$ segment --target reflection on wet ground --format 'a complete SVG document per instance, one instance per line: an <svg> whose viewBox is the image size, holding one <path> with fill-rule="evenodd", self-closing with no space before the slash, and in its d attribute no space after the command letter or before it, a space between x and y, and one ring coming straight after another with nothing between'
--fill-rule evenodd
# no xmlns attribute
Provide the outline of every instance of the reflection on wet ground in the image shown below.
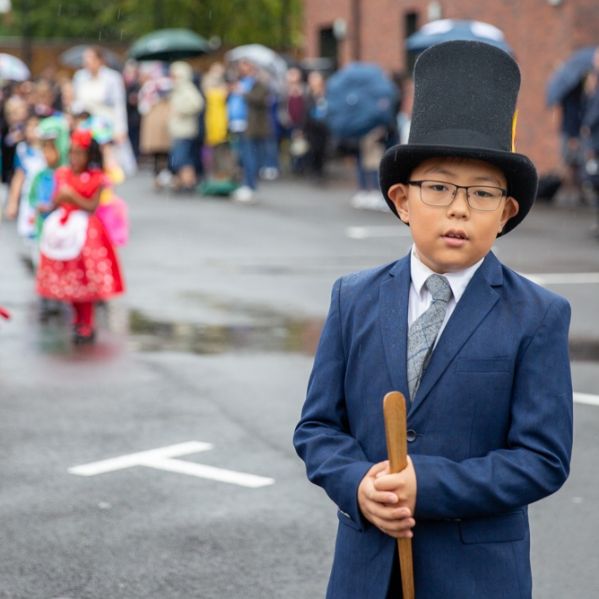
<svg viewBox="0 0 599 599"><path fill-rule="evenodd" d="M217 322L176 322L152 318L138 310L131 310L128 315L128 329L135 348L141 351L179 351L198 354L215 354L235 351L284 352L314 354L323 322L320 318L291 315L268 306L235 299L229 299L196 292L189 292L180 296L187 304L197 307L198 313L208 312L218 316Z"/></svg>
<svg viewBox="0 0 599 599"><path fill-rule="evenodd" d="M297 319L279 316L271 318L270 322L261 321L257 323L209 325L169 322L150 319L138 311L131 311L129 321L132 340L136 349L143 351L180 351L198 354L215 354L236 351L289 352L314 354L323 321L317 319Z"/></svg>
<svg viewBox="0 0 599 599"><path fill-rule="evenodd" d="M65 305L60 314L40 325L37 337L38 346L43 354L77 357L97 357L106 352L114 354L125 344L132 350L146 352L169 351L199 354L217 354L229 352L272 352L313 354L317 345L323 321L315 317L291 316L265 306L237 302L229 302L213 297L190 294L185 299L202 304L199 311L208 309L219 314L222 322L198 322L172 321L152 318L140 310L128 309L121 304L103 305L97 308L98 340L94 346L74 347L70 335L70 311Z"/></svg>

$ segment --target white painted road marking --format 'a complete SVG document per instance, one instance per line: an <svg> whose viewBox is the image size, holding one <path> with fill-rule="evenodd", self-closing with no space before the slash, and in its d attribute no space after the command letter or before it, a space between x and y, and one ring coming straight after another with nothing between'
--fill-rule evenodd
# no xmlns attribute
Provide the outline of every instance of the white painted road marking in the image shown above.
<svg viewBox="0 0 599 599"><path fill-rule="evenodd" d="M68 470L70 473L82 476L90 476L119 470L136 466L150 464L157 459L176 457L208 450L213 448L212 444L193 441L147 451L125 455L114 458L74 467Z"/></svg>
<svg viewBox="0 0 599 599"><path fill-rule="evenodd" d="M543 286L548 285L561 285L584 284L599 284L599 273L589 272L587 273L554 273L526 274L522 273L523 276Z"/></svg>
<svg viewBox="0 0 599 599"><path fill-rule="evenodd" d="M359 240L371 238L398 237L410 237L410 231L408 227L402 227L395 225L389 226L357 226L347 227L345 231L347 237Z"/></svg>
<svg viewBox="0 0 599 599"><path fill-rule="evenodd" d="M191 441L147 451L140 452L73 467L68 469L69 473L81 476L92 476L138 466L141 466L204 478L251 488L258 488L274 484L274 479L185 461L172 458L213 449L213 444L195 441Z"/></svg>
<svg viewBox="0 0 599 599"><path fill-rule="evenodd" d="M588 394L582 393L574 393L574 402L577 403L594 406L599 407L599 395Z"/></svg>
<svg viewBox="0 0 599 599"><path fill-rule="evenodd" d="M173 472L229 483L251 488L257 488L267 486L274 484L274 479L218 468L211 466L181 460L169 459L159 459L151 464L151 467Z"/></svg>

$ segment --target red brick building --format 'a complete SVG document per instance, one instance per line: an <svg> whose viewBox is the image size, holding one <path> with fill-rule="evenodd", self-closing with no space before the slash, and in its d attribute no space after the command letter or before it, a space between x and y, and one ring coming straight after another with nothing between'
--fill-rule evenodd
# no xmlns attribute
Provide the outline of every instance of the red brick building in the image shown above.
<svg viewBox="0 0 599 599"><path fill-rule="evenodd" d="M542 173L559 165L559 157L556 115L544 106L545 86L550 75L559 63L580 47L599 44L599 0L304 0L305 53L307 58L322 56L334 58L340 67L353 60L376 62L390 71L403 71L410 67L404 44L406 37L430 20L441 18L473 19L493 24L502 30L518 61L522 72L522 85L519 100L519 116L516 145L518 150L530 156Z"/></svg>

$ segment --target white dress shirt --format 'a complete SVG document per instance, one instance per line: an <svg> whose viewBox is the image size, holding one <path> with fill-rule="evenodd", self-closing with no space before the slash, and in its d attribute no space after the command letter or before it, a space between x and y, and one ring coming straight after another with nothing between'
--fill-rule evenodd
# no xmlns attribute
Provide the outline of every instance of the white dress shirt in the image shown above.
<svg viewBox="0 0 599 599"><path fill-rule="evenodd" d="M432 296L429 290L424 285L429 276L436 273L422 263L418 256L416 247L412 245L410 268L411 266L411 282L409 295L408 322L409 327L429 308L432 302ZM437 336L438 341L450 317L471 279L484 260L484 258L471 266L457 272L446 273L442 275L447 279L452 291L452 296L449 301L445 317Z"/></svg>

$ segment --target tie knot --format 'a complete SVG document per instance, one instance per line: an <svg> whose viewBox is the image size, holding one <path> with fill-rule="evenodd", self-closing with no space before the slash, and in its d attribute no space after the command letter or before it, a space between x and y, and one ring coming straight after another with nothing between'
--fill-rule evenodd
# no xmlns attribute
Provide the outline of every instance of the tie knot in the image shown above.
<svg viewBox="0 0 599 599"><path fill-rule="evenodd" d="M429 276L425 283L426 287L430 292L434 301L439 301L448 302L452 295L451 288L447 279L440 275L434 274Z"/></svg>

